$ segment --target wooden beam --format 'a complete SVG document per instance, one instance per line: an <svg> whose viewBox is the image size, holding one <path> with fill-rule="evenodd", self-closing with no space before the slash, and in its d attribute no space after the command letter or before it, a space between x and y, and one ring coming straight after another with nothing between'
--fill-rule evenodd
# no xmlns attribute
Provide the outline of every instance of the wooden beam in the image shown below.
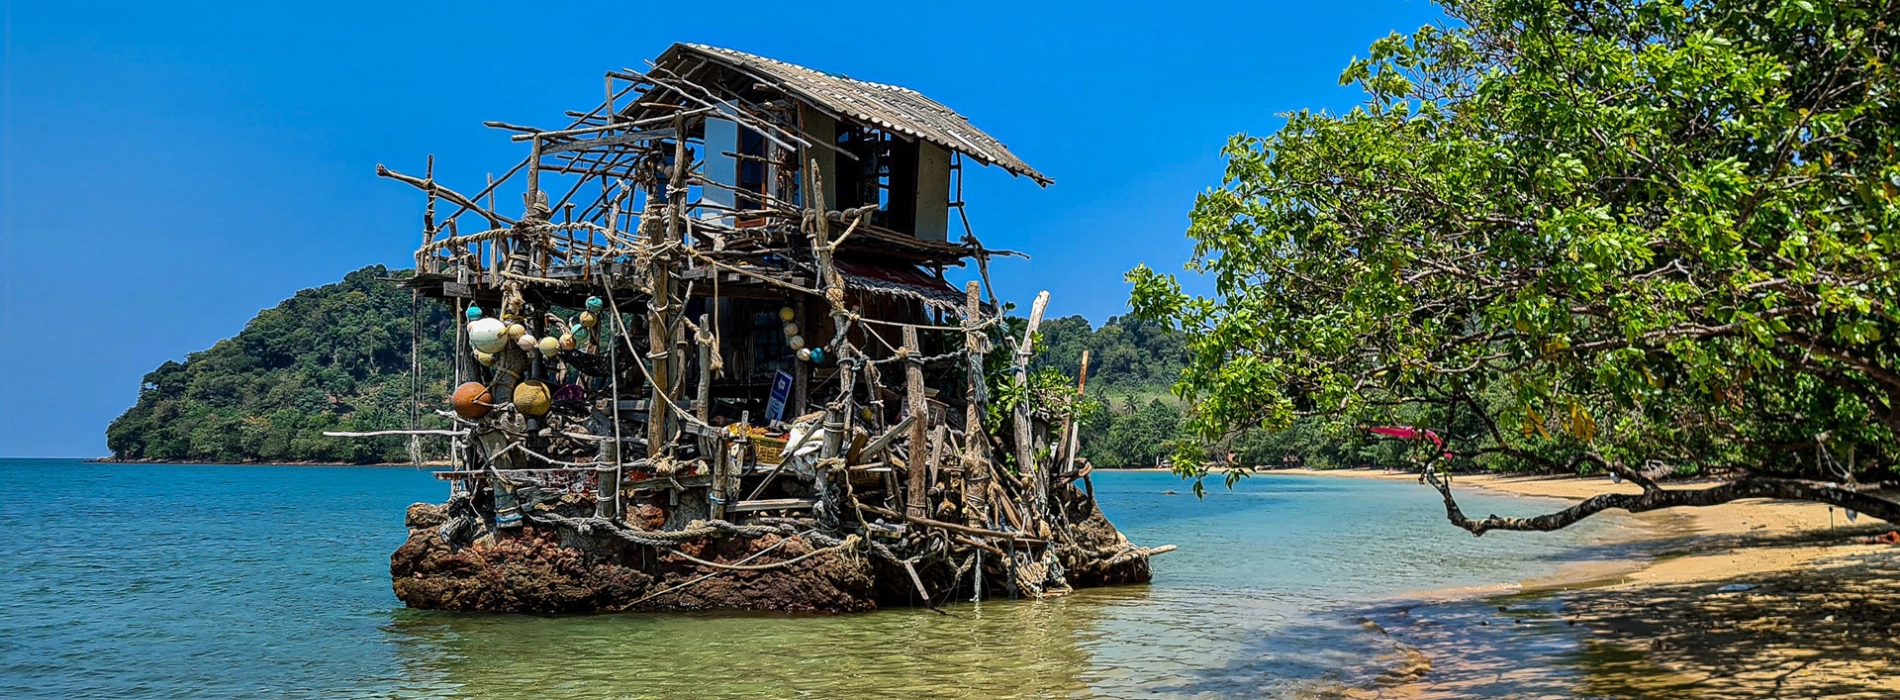
<svg viewBox="0 0 1900 700"><path fill-rule="evenodd" d="M812 508L818 503L818 499L812 498L783 498L740 501L725 508L729 512L752 512L768 510L808 510Z"/></svg>
<svg viewBox="0 0 1900 700"><path fill-rule="evenodd" d="M965 440L965 485L962 495L964 501L967 523L980 527L988 525L990 510L987 506L990 475L982 422L983 409L976 400L982 389L982 370L984 342L979 330L966 330L967 369ZM965 322L973 326L981 320L980 288L979 281L971 280L966 283L966 299Z"/></svg>
<svg viewBox="0 0 1900 700"><path fill-rule="evenodd" d="M572 151L583 151L596 148L602 148L650 141L676 138L678 132L670 128L664 128L586 139L581 139L560 143L548 144L542 148L543 155Z"/></svg>

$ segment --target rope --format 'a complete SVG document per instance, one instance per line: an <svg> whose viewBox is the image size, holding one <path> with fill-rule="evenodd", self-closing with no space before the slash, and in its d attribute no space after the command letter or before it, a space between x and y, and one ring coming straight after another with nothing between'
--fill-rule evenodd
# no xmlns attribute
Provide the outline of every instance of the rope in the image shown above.
<svg viewBox="0 0 1900 700"><path fill-rule="evenodd" d="M889 358L868 361L872 364L887 364L907 360L924 364L945 360L959 358L968 355L968 349L961 349L950 352L931 356L917 356L913 353L900 351L897 355Z"/></svg>
<svg viewBox="0 0 1900 700"><path fill-rule="evenodd" d="M679 407L665 394L669 393L655 381L645 363L635 362L634 365L639 368L653 390L650 395L657 398L674 414L683 421L711 430L712 426L698 420L696 416ZM606 285L604 274L601 279L619 336L636 356L646 355L633 346L631 336L627 333L610 286Z"/></svg>
<svg viewBox="0 0 1900 700"><path fill-rule="evenodd" d="M551 464L568 467L594 467L612 464L596 460L588 462L571 462L560 460L535 452L527 447L521 442L514 442L500 450L489 458L492 459L503 455L512 450L518 450L530 456Z"/></svg>

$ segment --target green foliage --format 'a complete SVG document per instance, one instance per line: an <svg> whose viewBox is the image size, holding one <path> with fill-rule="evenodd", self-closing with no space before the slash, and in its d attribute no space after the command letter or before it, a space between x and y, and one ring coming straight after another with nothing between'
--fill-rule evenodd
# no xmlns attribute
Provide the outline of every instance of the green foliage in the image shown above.
<svg viewBox="0 0 1900 700"><path fill-rule="evenodd" d="M1027 374L1024 381L1018 382L1013 375L1000 376L992 390L991 401L986 407L986 421L993 425L1008 421L1016 408L1026 403L1030 410L1051 420L1070 418L1086 419L1089 415L1102 411L1104 407L1099 398L1081 393L1077 390L1076 380L1051 367L1043 367Z"/></svg>
<svg viewBox="0 0 1900 700"><path fill-rule="evenodd" d="M1045 319L1034 341L1035 354L1030 361L1028 391L1014 381L1013 357L1003 350L985 356L992 401L985 417L993 425L1006 424L1016 404L1028 397L1033 407L1058 419L1066 415L1076 416L1081 456L1102 467L1141 467L1157 465L1170 455L1182 437L1182 403L1168 396L1167 384L1180 374L1185 358L1185 346L1180 334L1162 324L1115 316L1096 328L1081 316ZM1007 348L1004 337L1020 338L1027 321L1012 316L995 337L997 348ZM1076 394L1077 374L1084 348L1091 353L1087 394ZM996 457L1007 463L1015 457L1003 452Z"/></svg>
<svg viewBox="0 0 1900 700"><path fill-rule="evenodd" d="M1126 317L1112 317L1099 328L1093 328L1081 315L1045 320L1040 328L1030 368L1052 368L1072 374L1079 367L1082 350L1090 351L1090 386L1120 391L1163 390L1177 378L1186 358L1187 350L1181 335L1163 324Z"/></svg>
<svg viewBox="0 0 1900 700"><path fill-rule="evenodd" d="M1178 405L1157 398L1136 406L1131 395L1121 412L1110 415L1092 425L1085 423L1085 427L1094 427L1100 432L1084 432L1081 436L1084 442L1080 453L1094 464L1106 466L1142 467L1159 466L1174 450L1174 445L1181 437L1182 412Z"/></svg>
<svg viewBox="0 0 1900 700"><path fill-rule="evenodd" d="M406 461L408 456L404 438L347 439L322 437L321 431L366 431L408 428L412 403L409 374L413 301L411 293L384 279L392 273L379 265L348 273L340 283L301 291L276 307L260 312L240 333L180 362L167 361L144 378L138 402L107 427L107 443L116 458L234 462L259 461L309 461L360 463ZM424 299L419 353L424 381L421 409L427 426L440 427L430 411L445 405L454 328L451 309Z"/></svg>
<svg viewBox="0 0 1900 700"><path fill-rule="evenodd" d="M1230 140L1225 184L1197 197L1188 234L1197 246L1188 267L1214 280L1214 296L1186 296L1173 277L1141 266L1130 272L1136 316L1182 329L1190 360L1175 389L1193 404L1182 470L1204 476L1206 446L1227 445L1251 429L1294 430L1290 436L1239 443L1262 451L1314 445L1312 416L1334 417L1332 436L1382 422L1435 426L1464 458L1495 468L1569 467L1581 455L1684 472L1736 469L1837 478L1850 452L1862 467L1892 465L1900 419L1900 163L1892 146L1900 134L1899 24L1893 5L1872 3L1445 0L1453 25L1378 40L1340 79L1365 91L1366 102L1345 115L1295 112L1275 135Z"/></svg>

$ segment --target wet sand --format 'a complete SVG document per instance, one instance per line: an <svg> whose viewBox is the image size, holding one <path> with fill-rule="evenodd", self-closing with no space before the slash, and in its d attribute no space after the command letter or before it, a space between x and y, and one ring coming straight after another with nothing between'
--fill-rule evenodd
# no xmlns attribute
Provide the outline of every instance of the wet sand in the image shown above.
<svg viewBox="0 0 1900 700"><path fill-rule="evenodd" d="M1394 639L1420 656L1406 658L1375 697L1503 697L1900 698L1900 571L1900 547L1859 544L1859 537L1888 531L1893 526L1865 517L1850 525L1843 512L1817 504L1750 500L1709 507L1676 509L1628 516L1641 527L1624 529L1632 549L1633 556L1568 568L1550 578L1520 582L1515 593L1462 604L1427 604L1399 610L1385 620ZM1479 476L1457 476L1454 485L1528 496L1579 500L1604 492L1641 492L1639 487L1598 478ZM1416 480L1416 475L1365 469L1306 473L1345 478ZM1669 484L1668 488L1697 488L1696 484Z"/></svg>

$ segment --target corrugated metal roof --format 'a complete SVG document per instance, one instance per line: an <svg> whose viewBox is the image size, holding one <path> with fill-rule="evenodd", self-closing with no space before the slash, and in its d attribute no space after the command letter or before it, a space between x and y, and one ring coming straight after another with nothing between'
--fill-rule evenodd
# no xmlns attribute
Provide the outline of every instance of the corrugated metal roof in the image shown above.
<svg viewBox="0 0 1900 700"><path fill-rule="evenodd" d="M845 118L920 138L989 165L996 165L1011 173L1026 176L1045 186L1053 182L1009 151L1003 144L970 124L961 114L908 88L853 79L730 49L682 42L668 49L655 63L671 70L678 67L668 64L689 52L778 83L780 89Z"/></svg>

